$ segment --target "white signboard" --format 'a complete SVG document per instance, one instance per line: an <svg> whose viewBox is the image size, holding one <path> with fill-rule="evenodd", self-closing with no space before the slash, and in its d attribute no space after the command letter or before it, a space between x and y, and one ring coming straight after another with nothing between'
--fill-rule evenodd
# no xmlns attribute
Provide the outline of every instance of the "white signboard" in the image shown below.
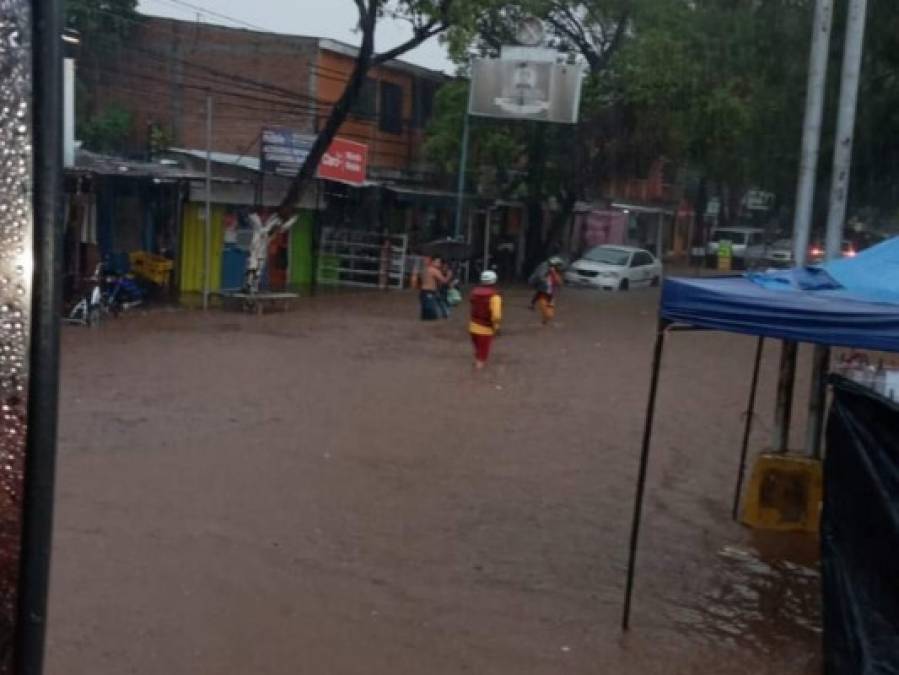
<svg viewBox="0 0 899 675"><path fill-rule="evenodd" d="M563 64L546 62L498 59L476 60L473 65L469 113L473 115L511 119L540 121L571 124L577 123L582 79L582 68L580 64Z"/></svg>
<svg viewBox="0 0 899 675"><path fill-rule="evenodd" d="M757 190L749 190L744 197L744 205L747 210L751 210L766 211L773 207L775 197L773 193Z"/></svg>

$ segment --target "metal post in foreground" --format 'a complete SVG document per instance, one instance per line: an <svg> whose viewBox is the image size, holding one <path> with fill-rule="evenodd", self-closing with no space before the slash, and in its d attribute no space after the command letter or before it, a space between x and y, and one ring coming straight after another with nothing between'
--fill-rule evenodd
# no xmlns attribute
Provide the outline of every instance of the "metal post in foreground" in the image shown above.
<svg viewBox="0 0 899 675"><path fill-rule="evenodd" d="M659 209L657 222L656 245L656 258L660 261L662 260L664 251L664 212Z"/></svg>
<svg viewBox="0 0 899 675"><path fill-rule="evenodd" d="M62 303L62 253L61 206L63 157L62 84L62 13L60 0L32 0L30 14L26 2L6 3L3 9L5 24L21 31L17 40L11 40L3 56L4 70L1 76L7 91L15 93L21 83L15 80L31 70L30 96L22 90L23 98L6 102L23 104L32 117L28 126L33 152L32 157L19 156L33 181L33 221L25 223L26 217L9 219L8 228L21 227L23 249L21 255L4 257L3 272L16 280L23 303L30 297L30 328L12 329L5 337L14 350L4 366L4 378L27 385L27 404L21 540L15 624L14 671L18 675L38 675L42 672L47 614L55 480L59 368L59 326ZM3 401L11 406L15 417L21 396L11 396ZM16 369L15 354L27 354L27 363ZM28 177L22 174L15 178L25 184ZM13 181L6 196L19 186ZM30 57L31 64L15 61ZM22 45L30 45L30 56ZM15 423L8 430L15 432Z"/></svg>
<svg viewBox="0 0 899 675"><path fill-rule="evenodd" d="M832 177L825 246L826 258L830 260L840 257L848 194L854 131L867 5L867 0L850 0L849 4L842 70L836 136L833 163Z"/></svg>
<svg viewBox="0 0 899 675"><path fill-rule="evenodd" d="M205 205L204 253L203 292L203 310L208 309L210 289L211 241L211 153L212 135L213 101L212 96L206 95L206 156L205 179Z"/></svg>
<svg viewBox="0 0 899 675"><path fill-rule="evenodd" d="M642 444L641 455L630 540L625 598L622 619L622 630L628 630L638 545L639 533L652 432L659 375L664 343L665 332L668 325L665 321L660 319L658 327L653 356L650 387Z"/></svg>
<svg viewBox="0 0 899 675"><path fill-rule="evenodd" d="M491 268L489 267L490 259L490 252L489 254L490 246L492 209L488 208L486 212L485 220L484 239L484 248L482 266L482 271L486 271Z"/></svg>
<svg viewBox="0 0 899 675"><path fill-rule="evenodd" d="M820 144L828 58L833 10L833 0L816 0L810 52L800 163L793 228L793 244L794 264L798 267L804 266L807 260L815 186Z"/></svg>
<svg viewBox="0 0 899 675"><path fill-rule="evenodd" d="M822 345L814 345L812 371L805 448L807 455L813 458L820 458L823 433L823 424L826 402L827 389L826 384L830 360L830 348Z"/></svg>
<svg viewBox="0 0 899 675"><path fill-rule="evenodd" d="M816 177L819 154L828 59L833 11L833 0L816 0L813 20L800 163L793 228L793 254L795 266L802 267L806 264L809 244ZM783 452L787 449L792 411L797 349L796 344L784 341L782 345L772 445L775 452Z"/></svg>
<svg viewBox="0 0 899 675"><path fill-rule="evenodd" d="M746 461L754 414L760 367L764 344L764 337L760 336L758 339L747 407L743 438L742 440L740 460L732 512L733 521L738 519L739 505L744 477Z"/></svg>
<svg viewBox="0 0 899 675"><path fill-rule="evenodd" d="M469 210L467 221L467 235L465 240L469 247L471 247L473 243L472 239L473 237L473 227L474 213ZM471 283L471 259L465 261L465 283L467 284Z"/></svg>
<svg viewBox="0 0 899 675"><path fill-rule="evenodd" d="M849 0L838 114L825 245L826 260L840 258L847 205L854 131L867 5L867 0ZM826 404L826 378L829 367L830 349L824 346L815 346L814 354L805 449L807 456L819 458L821 454L822 430Z"/></svg>
<svg viewBox="0 0 899 675"><path fill-rule="evenodd" d="M469 102L464 113L463 130L460 155L460 162L458 174L456 209L454 224L454 236L458 239L462 233L462 217L464 202L464 194L466 171L468 157L470 125L470 117L469 112L471 101L472 89L470 85L469 90Z"/></svg>
<svg viewBox="0 0 899 675"><path fill-rule="evenodd" d="M776 397L775 422L772 434L772 452L786 452L788 448L792 414L792 403L795 380L797 350L797 343L783 340Z"/></svg>

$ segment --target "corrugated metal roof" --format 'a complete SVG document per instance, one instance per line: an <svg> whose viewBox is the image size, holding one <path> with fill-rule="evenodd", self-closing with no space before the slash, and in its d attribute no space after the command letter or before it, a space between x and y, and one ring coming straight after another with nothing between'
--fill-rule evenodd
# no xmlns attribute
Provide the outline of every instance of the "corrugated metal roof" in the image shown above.
<svg viewBox="0 0 899 675"><path fill-rule="evenodd" d="M260 167L260 162L258 157L213 151L209 153L212 162L245 168L254 171L259 171ZM177 148L169 148L168 152L174 154L182 154L205 160L207 151L199 149Z"/></svg>
<svg viewBox="0 0 899 675"><path fill-rule="evenodd" d="M152 178L161 180L200 179L204 178L203 174L185 168L177 164L140 161L96 153L82 149L76 149L74 171L84 173L107 176L118 176L138 178Z"/></svg>

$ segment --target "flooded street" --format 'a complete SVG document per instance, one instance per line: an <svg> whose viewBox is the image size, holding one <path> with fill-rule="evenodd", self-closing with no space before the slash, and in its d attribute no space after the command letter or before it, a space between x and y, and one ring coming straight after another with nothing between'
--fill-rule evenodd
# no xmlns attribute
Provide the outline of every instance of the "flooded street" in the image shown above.
<svg viewBox="0 0 899 675"><path fill-rule="evenodd" d="M413 294L360 294L302 300L293 312L255 317L235 313L162 310L108 322L98 330L67 328L63 340L63 386L47 673L105 673L151 675L382 675L615 673L802 674L819 673L820 616L816 542L812 537L756 535L729 518L755 339L715 333L678 333L667 341L629 634L619 631L627 550L658 297L656 291L616 294L567 291L561 298L555 327L541 328L523 290L507 294L505 326L486 372L474 374L462 313L440 324L421 324ZM778 352L773 343L765 351L752 452L760 451L768 439Z"/></svg>

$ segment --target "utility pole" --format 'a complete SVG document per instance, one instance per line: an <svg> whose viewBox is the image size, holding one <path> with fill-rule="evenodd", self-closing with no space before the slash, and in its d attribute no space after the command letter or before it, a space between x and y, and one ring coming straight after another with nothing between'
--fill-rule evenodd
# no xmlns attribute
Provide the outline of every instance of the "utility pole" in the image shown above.
<svg viewBox="0 0 899 675"><path fill-rule="evenodd" d="M842 70L837 126L825 247L827 260L840 258L844 223L846 213L855 122L866 16L867 0L849 0L849 4Z"/></svg>
<svg viewBox="0 0 899 675"><path fill-rule="evenodd" d="M813 22L800 165L793 229L793 244L794 264L798 267L804 266L807 260L821 132L829 46L832 22L833 0L816 0ZM796 365L797 347L795 342L783 341L782 346L772 443L772 451L785 452L788 446Z"/></svg>
<svg viewBox="0 0 899 675"><path fill-rule="evenodd" d="M212 136L213 102L212 96L207 94L206 99L206 160L205 191L204 250L203 297L203 309L208 310L210 288L211 229L211 154Z"/></svg>
<svg viewBox="0 0 899 675"><path fill-rule="evenodd" d="M464 112L463 124L463 128L458 175L456 207L454 226L454 235L457 240L462 234L462 220L464 201L464 192L466 172L468 157L470 126L470 116L469 112L471 105L471 100L473 89L471 81L469 84L469 97L467 106Z"/></svg>
<svg viewBox="0 0 899 675"><path fill-rule="evenodd" d="M866 17L867 0L849 0L840 89L840 93L825 244L826 261L840 258L849 186L854 131ZM806 443L806 451L809 456L820 457L824 410L826 401L826 377L829 369L830 351L827 346L815 346Z"/></svg>
<svg viewBox="0 0 899 675"><path fill-rule="evenodd" d="M793 228L793 244L794 264L798 267L804 266L807 260L815 186L819 153L828 59L833 10L833 0L816 0L810 54L800 165Z"/></svg>

